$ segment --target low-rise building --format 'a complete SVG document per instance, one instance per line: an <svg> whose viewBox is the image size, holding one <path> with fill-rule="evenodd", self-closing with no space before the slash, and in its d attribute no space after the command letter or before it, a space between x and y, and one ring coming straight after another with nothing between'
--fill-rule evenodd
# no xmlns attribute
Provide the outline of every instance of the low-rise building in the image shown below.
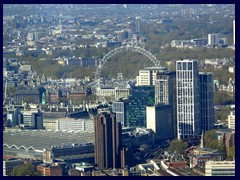
<svg viewBox="0 0 240 180"><path fill-rule="evenodd" d="M62 176L62 170L61 166L60 166L57 164L41 164L37 166L37 172L41 173L43 177L44 176Z"/></svg>
<svg viewBox="0 0 240 180"><path fill-rule="evenodd" d="M205 176L235 176L235 161L208 161L207 163L206 161L205 168Z"/></svg>
<svg viewBox="0 0 240 180"><path fill-rule="evenodd" d="M10 175L14 167L18 166L23 164L23 160L15 158L10 158L8 159L4 159L3 162L3 176L5 176Z"/></svg>

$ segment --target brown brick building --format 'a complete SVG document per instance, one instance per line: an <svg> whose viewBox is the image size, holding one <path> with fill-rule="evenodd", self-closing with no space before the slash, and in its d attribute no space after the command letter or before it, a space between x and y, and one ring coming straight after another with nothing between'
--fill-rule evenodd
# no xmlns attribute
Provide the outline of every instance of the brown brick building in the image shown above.
<svg viewBox="0 0 240 180"><path fill-rule="evenodd" d="M95 147L94 151L95 159L95 163L99 165L97 166L101 169L116 168L121 168L121 133L122 135L121 123L116 121L116 118L114 114L111 114L104 112L98 115L95 119L95 124L94 122L95 130Z"/></svg>
<svg viewBox="0 0 240 180"><path fill-rule="evenodd" d="M62 176L62 169L59 165L55 164L57 165L53 164L41 164L37 166L37 172L39 172L43 175L41 176Z"/></svg>

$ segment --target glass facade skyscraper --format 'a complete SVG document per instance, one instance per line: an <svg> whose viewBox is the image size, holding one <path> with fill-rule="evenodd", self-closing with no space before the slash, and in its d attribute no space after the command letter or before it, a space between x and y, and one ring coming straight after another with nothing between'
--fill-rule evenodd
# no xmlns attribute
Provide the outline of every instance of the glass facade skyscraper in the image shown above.
<svg viewBox="0 0 240 180"><path fill-rule="evenodd" d="M196 60L192 60L187 59L183 60L180 60L176 62L176 76L177 98L177 131L178 139L185 139L192 138L196 137L201 134L201 129L200 106L200 99L199 84L198 61Z"/></svg>
<svg viewBox="0 0 240 180"><path fill-rule="evenodd" d="M200 89L200 93L201 111L201 119L202 129L203 131L207 131L213 129L214 127L214 95L213 86L212 73L208 72L201 72L199 73Z"/></svg>
<svg viewBox="0 0 240 180"><path fill-rule="evenodd" d="M138 86L132 89L132 94L133 95L129 96L129 116L127 124L127 126L132 127L142 127L146 128L146 106L149 105L153 105L154 103L154 86Z"/></svg>

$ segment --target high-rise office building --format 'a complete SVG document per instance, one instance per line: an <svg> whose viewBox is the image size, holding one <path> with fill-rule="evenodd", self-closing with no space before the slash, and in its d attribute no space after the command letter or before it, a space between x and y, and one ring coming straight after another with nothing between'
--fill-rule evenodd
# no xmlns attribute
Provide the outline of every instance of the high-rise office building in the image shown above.
<svg viewBox="0 0 240 180"><path fill-rule="evenodd" d="M121 124L124 128L126 126L126 122L128 122L128 102L129 104L128 100L125 100L121 99L117 101L114 101L112 105L112 110L114 114L115 112L116 116L116 120L119 122L121 122Z"/></svg>
<svg viewBox="0 0 240 180"><path fill-rule="evenodd" d="M219 34L208 34L208 44L212 46L215 45L219 44Z"/></svg>
<svg viewBox="0 0 240 180"><path fill-rule="evenodd" d="M121 133L122 135L121 123L116 121L116 118L114 114L110 114L106 112L102 112L97 116L95 118L95 148L94 152L95 156L95 163L99 165L97 166L101 169L116 168L121 168Z"/></svg>
<svg viewBox="0 0 240 180"><path fill-rule="evenodd" d="M201 119L202 129L203 131L207 131L213 129L214 127L214 97L213 84L212 73L208 72L200 72L199 75L200 94L201 110Z"/></svg>
<svg viewBox="0 0 240 180"><path fill-rule="evenodd" d="M176 63L176 76L177 98L177 129L178 139L183 139L192 138L196 137L201 134L201 130L200 107L200 101L199 84L198 61L196 60L192 60L187 59L183 60L178 60Z"/></svg>
<svg viewBox="0 0 240 180"><path fill-rule="evenodd" d="M141 17L139 16L137 16L135 20L135 31L136 33L140 33L141 31Z"/></svg>
<svg viewBox="0 0 240 180"><path fill-rule="evenodd" d="M129 96L129 116L128 121L126 125L130 127L142 127L146 128L146 106L149 105L154 105L154 86L138 86L132 89L132 94L133 95Z"/></svg>
<svg viewBox="0 0 240 180"><path fill-rule="evenodd" d="M146 107L147 121L147 127L148 129L152 129L156 134L155 136L155 140L160 141L172 140L174 137L173 129L174 125L172 119L172 106L170 105L162 105L158 104L160 105L148 106Z"/></svg>
<svg viewBox="0 0 240 180"><path fill-rule="evenodd" d="M170 105L171 105L172 110L172 114L171 119L172 117L174 135L176 138L177 134L177 128L176 109L176 72L167 70L162 70L164 71L158 71L156 76L155 87L155 104Z"/></svg>

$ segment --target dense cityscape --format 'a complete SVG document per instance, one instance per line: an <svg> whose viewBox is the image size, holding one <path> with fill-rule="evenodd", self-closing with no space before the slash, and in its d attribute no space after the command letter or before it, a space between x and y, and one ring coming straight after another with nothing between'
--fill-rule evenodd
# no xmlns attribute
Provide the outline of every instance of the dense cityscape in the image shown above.
<svg viewBox="0 0 240 180"><path fill-rule="evenodd" d="M235 4L3 4L3 176L235 176Z"/></svg>

